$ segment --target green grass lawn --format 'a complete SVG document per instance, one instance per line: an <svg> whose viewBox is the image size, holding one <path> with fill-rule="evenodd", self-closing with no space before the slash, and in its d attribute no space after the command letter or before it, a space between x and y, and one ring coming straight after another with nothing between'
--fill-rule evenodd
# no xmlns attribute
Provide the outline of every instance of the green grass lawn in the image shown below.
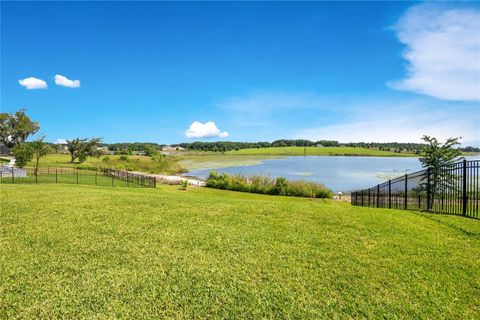
<svg viewBox="0 0 480 320"><path fill-rule="evenodd" d="M0 238L0 318L49 318L150 318L203 319L284 318L306 319L383 318L478 319L480 315L480 222L470 219L413 212L357 207L340 202L256 195L193 187L185 192L169 186L152 189L43 184L39 185L1 185Z"/></svg>
<svg viewBox="0 0 480 320"><path fill-rule="evenodd" d="M376 149L371 149L356 147L272 147L270 148L259 148L243 149L236 151L230 151L226 154L245 155L278 155L301 156L305 155L305 148L307 156L382 156L391 157L414 156L414 154L408 153L397 153L389 151L384 151Z"/></svg>

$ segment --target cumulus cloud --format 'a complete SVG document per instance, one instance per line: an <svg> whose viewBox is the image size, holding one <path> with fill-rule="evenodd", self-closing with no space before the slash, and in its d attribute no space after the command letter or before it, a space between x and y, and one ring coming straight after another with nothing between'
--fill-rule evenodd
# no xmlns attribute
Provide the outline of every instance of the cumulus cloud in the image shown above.
<svg viewBox="0 0 480 320"><path fill-rule="evenodd" d="M24 87L30 90L35 89L45 89L48 87L46 82L43 80L33 77L29 77L24 79L19 80L19 84Z"/></svg>
<svg viewBox="0 0 480 320"><path fill-rule="evenodd" d="M76 88L80 87L80 80L71 80L66 77L62 75L57 75L59 74L55 75L55 84L61 86L71 88Z"/></svg>
<svg viewBox="0 0 480 320"><path fill-rule="evenodd" d="M443 3L434 4L429 3L412 6L394 27L399 41L407 46L403 56L408 63L406 77L401 80L388 83L390 87L400 90L412 91L445 100L468 101L480 100L480 10L466 7L456 7Z"/></svg>
<svg viewBox="0 0 480 320"><path fill-rule="evenodd" d="M67 144L67 143L66 139L60 138L58 139L57 139L55 143L58 144Z"/></svg>
<svg viewBox="0 0 480 320"><path fill-rule="evenodd" d="M224 138L229 136L228 132L224 131L223 133L216 125L215 122L209 121L205 123L200 123L202 122L194 121L186 131L185 134L187 138L213 138L215 137L220 138Z"/></svg>

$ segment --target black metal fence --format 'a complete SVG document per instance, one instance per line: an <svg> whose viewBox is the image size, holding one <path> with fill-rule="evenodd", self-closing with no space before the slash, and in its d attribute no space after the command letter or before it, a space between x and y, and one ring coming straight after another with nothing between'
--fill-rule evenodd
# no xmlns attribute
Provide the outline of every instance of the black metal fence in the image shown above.
<svg viewBox="0 0 480 320"><path fill-rule="evenodd" d="M145 187L156 188L156 178L154 177L136 173L132 173L127 171L111 169L104 169L104 175L126 182L128 186L131 183L143 186Z"/></svg>
<svg viewBox="0 0 480 320"><path fill-rule="evenodd" d="M479 219L480 185L480 160L467 161L465 160L443 168L437 172L428 169L405 175L370 188L351 192L351 205L410 210L421 210L442 213L461 215Z"/></svg>
<svg viewBox="0 0 480 320"><path fill-rule="evenodd" d="M86 170L81 170L71 167L45 167L36 169L30 167L22 169L18 168L0 167L0 183L7 183L19 184L30 183L59 183L80 184L104 186L139 187L143 187L156 188L156 181L155 177L125 171L112 169L103 169L98 171Z"/></svg>

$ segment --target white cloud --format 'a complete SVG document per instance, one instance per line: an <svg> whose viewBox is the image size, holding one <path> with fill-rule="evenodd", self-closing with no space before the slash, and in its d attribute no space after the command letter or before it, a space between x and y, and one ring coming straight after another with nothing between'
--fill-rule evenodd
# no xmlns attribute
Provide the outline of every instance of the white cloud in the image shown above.
<svg viewBox="0 0 480 320"><path fill-rule="evenodd" d="M55 143L58 144L67 144L67 143L66 139L60 138L58 139L57 139Z"/></svg>
<svg viewBox="0 0 480 320"><path fill-rule="evenodd" d="M33 77L27 77L29 78L24 78L26 79L19 80L19 84L24 87L30 90L35 89L45 89L48 87L46 82L43 80Z"/></svg>
<svg viewBox="0 0 480 320"><path fill-rule="evenodd" d="M66 77L62 75L57 75L59 74L55 75L55 84L56 84L60 86L72 88L76 88L80 87L80 80L71 80Z"/></svg>
<svg viewBox="0 0 480 320"><path fill-rule="evenodd" d="M480 9L453 7L444 3L434 4L428 3L412 6L394 27L399 41L407 46L403 58L408 61L406 78L398 81L389 83L390 87L400 90L412 91L445 100L468 101L480 100Z"/></svg>
<svg viewBox="0 0 480 320"><path fill-rule="evenodd" d="M215 122L209 121L205 123L200 123L202 122L194 121L190 126L188 130L186 130L185 134L187 138L212 138L216 137L220 138L224 138L229 136L228 132L221 132L216 126Z"/></svg>

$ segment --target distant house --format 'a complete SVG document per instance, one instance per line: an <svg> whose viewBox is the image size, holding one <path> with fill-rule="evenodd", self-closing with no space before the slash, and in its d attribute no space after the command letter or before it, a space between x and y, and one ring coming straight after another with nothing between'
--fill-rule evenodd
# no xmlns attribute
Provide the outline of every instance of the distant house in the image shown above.
<svg viewBox="0 0 480 320"><path fill-rule="evenodd" d="M101 154L110 155L116 154L113 151L109 150L107 146L100 146L96 148L96 150L101 152Z"/></svg>
<svg viewBox="0 0 480 320"><path fill-rule="evenodd" d="M69 153L68 146L66 143L58 143L56 144L57 150L60 153Z"/></svg>
<svg viewBox="0 0 480 320"><path fill-rule="evenodd" d="M9 148L5 145L4 144L0 144L0 155L9 155L10 153L10 148Z"/></svg>
<svg viewBox="0 0 480 320"><path fill-rule="evenodd" d="M162 151L179 151L184 150L186 149L179 146L172 146L168 145L170 146L164 146L162 149Z"/></svg>

